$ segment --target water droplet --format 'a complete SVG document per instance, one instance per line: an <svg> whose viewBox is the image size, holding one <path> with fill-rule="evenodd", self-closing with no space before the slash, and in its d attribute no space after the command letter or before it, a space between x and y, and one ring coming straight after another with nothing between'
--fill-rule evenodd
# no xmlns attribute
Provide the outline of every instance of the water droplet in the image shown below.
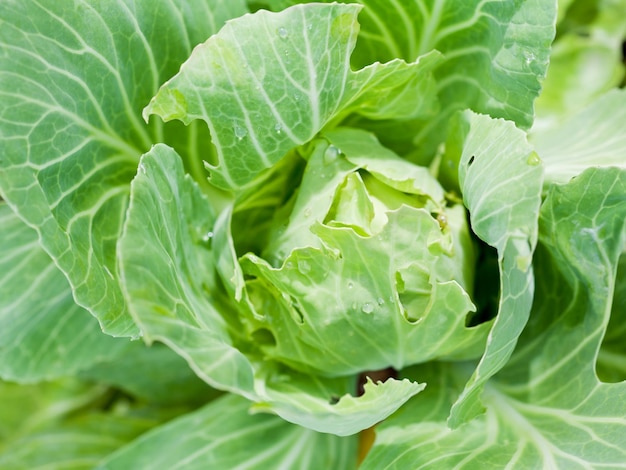
<svg viewBox="0 0 626 470"><path fill-rule="evenodd" d="M238 125L235 125L234 128L234 133L238 140L242 140L248 134L247 129Z"/></svg>
<svg viewBox="0 0 626 470"><path fill-rule="evenodd" d="M333 145L330 145L326 150L324 156L324 163L327 164L331 164L337 159L341 152L338 148Z"/></svg>
<svg viewBox="0 0 626 470"><path fill-rule="evenodd" d="M308 23L306 27L307 29L307 30L311 31L313 29L313 25L312 23Z"/></svg>
<svg viewBox="0 0 626 470"><path fill-rule="evenodd" d="M540 158L537 153L533 151L528 157L527 160L527 164L532 166L536 166L541 164L542 162Z"/></svg>
<svg viewBox="0 0 626 470"><path fill-rule="evenodd" d="M371 303L367 302L365 303L364 303L361 309L363 313L367 314L371 314L374 310L374 305Z"/></svg>
<svg viewBox="0 0 626 470"><path fill-rule="evenodd" d="M524 51L523 54L525 59L525 63L528 65L530 65L535 59L536 58L534 53L530 51Z"/></svg>
<svg viewBox="0 0 626 470"><path fill-rule="evenodd" d="M384 305L385 301L383 300L385 299L379 298L377 300L378 305L380 305L380 306Z"/></svg>
<svg viewBox="0 0 626 470"><path fill-rule="evenodd" d="M312 209L308 208L304 210L304 217L307 218L311 216L311 210Z"/></svg>
<svg viewBox="0 0 626 470"><path fill-rule="evenodd" d="M141 331L140 330L139 334L131 336L130 340L132 341L136 341L143 337L143 332Z"/></svg>
<svg viewBox="0 0 626 470"><path fill-rule="evenodd" d="M283 27L279 27L277 30L277 32L278 36L282 39L286 39L289 35L289 33L287 29Z"/></svg>
<svg viewBox="0 0 626 470"><path fill-rule="evenodd" d="M207 233L203 235L202 239L204 242L208 242L209 241L213 238L215 232L209 231Z"/></svg>
<svg viewBox="0 0 626 470"><path fill-rule="evenodd" d="M296 93L294 93L293 97L294 101L299 102L301 101L302 97L300 94Z"/></svg>
<svg viewBox="0 0 626 470"><path fill-rule="evenodd" d="M445 229L448 225L448 220L446 215L442 213L439 213L436 218L436 219L439 224L441 230Z"/></svg>
<svg viewBox="0 0 626 470"><path fill-rule="evenodd" d="M282 130L282 124L278 123L277 122L274 126L274 129L277 134L281 134Z"/></svg>
<svg viewBox="0 0 626 470"><path fill-rule="evenodd" d="M294 266L292 261L287 261L285 264L285 268L288 269L292 269Z"/></svg>
<svg viewBox="0 0 626 470"><path fill-rule="evenodd" d="M351 306L352 310L356 310L357 308L357 303L355 302L353 302Z"/></svg>
<svg viewBox="0 0 626 470"><path fill-rule="evenodd" d="M299 270L301 274L306 274L310 272L311 271L311 267L308 261L303 259L299 260L298 261L298 270Z"/></svg>
<svg viewBox="0 0 626 470"><path fill-rule="evenodd" d="M516 259L516 263L518 270L522 271L523 272L527 272L532 263L532 256L517 256Z"/></svg>
<svg viewBox="0 0 626 470"><path fill-rule="evenodd" d="M349 283L347 285L348 289L352 289L354 286L355 285L351 282L347 282Z"/></svg>

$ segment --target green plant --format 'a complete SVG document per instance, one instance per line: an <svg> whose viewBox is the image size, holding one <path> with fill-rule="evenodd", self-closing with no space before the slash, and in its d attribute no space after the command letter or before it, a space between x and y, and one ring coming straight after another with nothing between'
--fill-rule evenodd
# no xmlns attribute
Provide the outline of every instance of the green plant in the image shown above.
<svg viewBox="0 0 626 470"><path fill-rule="evenodd" d="M360 0L361 4L216 0L132 1L4 1L0 19L0 468L469 468L617 468L626 461L626 349L624 345L626 214L626 101L622 47L626 31L624 0L568 1Z"/></svg>

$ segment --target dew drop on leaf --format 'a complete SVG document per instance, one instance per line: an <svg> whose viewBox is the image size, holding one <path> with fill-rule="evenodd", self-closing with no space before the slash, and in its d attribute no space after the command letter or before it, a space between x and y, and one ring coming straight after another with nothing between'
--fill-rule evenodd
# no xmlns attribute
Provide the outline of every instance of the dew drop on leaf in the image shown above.
<svg viewBox="0 0 626 470"><path fill-rule="evenodd" d="M311 210L312 209L308 208L304 210L304 217L307 218L311 216Z"/></svg>
<svg viewBox="0 0 626 470"><path fill-rule="evenodd" d="M542 163L541 159L540 158L536 152L533 152L528 156L527 160L527 164L532 166L536 166Z"/></svg>
<svg viewBox="0 0 626 470"><path fill-rule="evenodd" d="M347 282L349 283L347 285L348 289L352 289L354 286L355 285L351 282Z"/></svg>
<svg viewBox="0 0 626 470"><path fill-rule="evenodd" d="M341 152L338 148L333 145L330 145L326 150L324 156L324 163L326 164L330 164L334 162L338 157Z"/></svg>
<svg viewBox="0 0 626 470"><path fill-rule="evenodd" d="M238 125L235 125L234 128L234 133L238 140L242 140L247 135L247 131L245 128Z"/></svg>
<svg viewBox="0 0 626 470"><path fill-rule="evenodd" d="M437 215L436 219L439 225L441 230L444 230L448 225L448 221L446 215L442 213L441 213Z"/></svg>
<svg viewBox="0 0 626 470"><path fill-rule="evenodd" d="M298 269L301 274L306 274L310 272L311 271L311 267L308 261L301 259L303 260L298 260L297 265L298 265Z"/></svg>
<svg viewBox="0 0 626 470"><path fill-rule="evenodd" d="M535 54L529 51L524 51L523 55L524 55L526 64L529 65L536 59Z"/></svg>
<svg viewBox="0 0 626 470"><path fill-rule="evenodd" d="M274 129L277 134L281 134L282 130L282 124L278 123L276 123L274 127Z"/></svg>
<svg viewBox="0 0 626 470"><path fill-rule="evenodd" d="M364 303L361 309L363 313L367 314L371 314L374 310L374 305L371 303L367 302L365 303Z"/></svg>
<svg viewBox="0 0 626 470"><path fill-rule="evenodd" d="M141 338L143 337L143 332L141 331L140 330L139 334L130 337L131 342L132 341L137 341Z"/></svg>
<svg viewBox="0 0 626 470"><path fill-rule="evenodd" d="M279 27L277 30L277 32L278 36L282 39L286 39L289 35L289 33L287 29L283 27Z"/></svg>
<svg viewBox="0 0 626 470"><path fill-rule="evenodd" d="M532 256L518 256L517 255L516 260L517 269L523 272L527 272L530 267L532 263Z"/></svg>
<svg viewBox="0 0 626 470"><path fill-rule="evenodd" d="M380 306L384 305L385 301L383 300L385 299L379 298L378 297L377 302Z"/></svg>
<svg viewBox="0 0 626 470"><path fill-rule="evenodd" d="M209 241L213 238L214 234L212 231L209 231L203 235L202 239L204 242L208 242Z"/></svg>

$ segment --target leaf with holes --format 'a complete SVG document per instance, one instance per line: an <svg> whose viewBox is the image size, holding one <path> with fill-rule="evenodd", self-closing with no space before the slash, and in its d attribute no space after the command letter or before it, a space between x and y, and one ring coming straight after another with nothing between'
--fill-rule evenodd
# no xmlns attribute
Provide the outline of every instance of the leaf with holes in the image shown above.
<svg viewBox="0 0 626 470"><path fill-rule="evenodd" d="M619 468L626 461L624 312L626 229L624 50L624 0L355 0L351 3L322 0L109 0L4 0L0 18L0 467L145 468L267 468Z"/></svg>
<svg viewBox="0 0 626 470"><path fill-rule="evenodd" d="M620 468L625 461L626 407L623 397L626 392L626 382L606 383L600 382L595 371L599 348L608 326L618 261L626 241L626 171L615 169L590 169L566 185L552 187L541 209L538 260L536 266L537 292L533 315L511 360L485 389L483 396L487 413L450 431L446 424L447 412L460 388L459 378L468 373L461 368L443 364L413 370L412 374L432 380L433 389L427 390L381 427L376 444L362 468L430 468L434 466L449 468Z"/></svg>
<svg viewBox="0 0 626 470"><path fill-rule="evenodd" d="M310 140L326 125L353 111L374 119L408 118L419 112L424 100L432 98L419 92L428 88L432 67L440 60L436 51L408 64L398 59L384 64L375 63L355 72L350 69L350 54L355 44L358 28L356 18L360 7L340 4L335 6L316 5L296 6L276 14L263 11L227 24L225 28L196 49L177 75L164 84L144 111L144 118L155 113L165 120L180 119L187 124L198 119L205 121L210 128L219 158L219 166L211 167L213 184L226 189L239 189L280 160L291 149ZM400 103L393 107L380 106L390 100Z"/></svg>
<svg viewBox="0 0 626 470"><path fill-rule="evenodd" d="M193 167L194 158L201 167L197 148L211 141L199 129L166 130L158 121L147 127L141 119L141 110L163 81L175 71L197 43L219 29L225 20L246 12L242 1L160 2L156 5L149 1L100 3L83 0L72 3L24 1L6 3L0 14L0 95L3 105L0 111L0 185L2 197L18 210L19 216L40 233L42 246L69 279L76 301L94 314L108 333L118 336L138 335L138 331L127 312L120 286L116 260L116 241L120 234L128 200L129 184L136 171L139 158L154 143L165 140L176 142Z"/></svg>

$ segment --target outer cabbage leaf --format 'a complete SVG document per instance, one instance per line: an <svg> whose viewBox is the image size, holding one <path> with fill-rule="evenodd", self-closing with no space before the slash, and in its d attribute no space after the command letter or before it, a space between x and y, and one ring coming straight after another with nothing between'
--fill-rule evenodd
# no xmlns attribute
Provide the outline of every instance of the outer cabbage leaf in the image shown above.
<svg viewBox="0 0 626 470"><path fill-rule="evenodd" d="M184 132L169 133L158 121L148 128L141 120L140 111L154 94L164 79L175 72L194 46L220 27L227 18L245 13L243 0L210 0L192 3L181 1L162 2L117 0L112 2L65 2L28 0L23 2L5 2L0 13L0 124L0 193L25 221L39 232L42 245L69 279L77 302L95 315L108 333L115 335L137 335L137 330L126 310L119 283L115 245L120 233L128 200L128 184L135 173L140 155L149 148L153 140L173 140L178 144L203 135L195 126ZM191 160L198 155L193 143L182 147Z"/></svg>
<svg viewBox="0 0 626 470"><path fill-rule="evenodd" d="M21 221L4 202L0 203L0 377L5 380L31 382L71 375L96 363L113 359L128 350L129 341L109 337L102 334L97 322L89 313L75 304L67 281L38 243L36 232Z"/></svg>
<svg viewBox="0 0 626 470"><path fill-rule="evenodd" d="M335 434L341 436L347 436L368 428L383 420L399 408L409 399L423 390L426 385L417 381L389 379L383 382L374 382L369 378L364 385L360 396L354 396L357 391L356 379L352 377L325 378L303 374L293 371L288 373L270 370L265 364L260 367L259 377L264 382L259 384L260 402L254 405L253 410L273 412L289 421L316 431Z"/></svg>
<svg viewBox="0 0 626 470"><path fill-rule="evenodd" d="M183 358L163 344L155 343L148 347L143 342L137 341L120 356L112 360L100 363L78 374L79 378L86 381L98 382L123 391L137 401L150 404L171 407L192 408L203 404L220 393L211 388L194 373Z"/></svg>
<svg viewBox="0 0 626 470"><path fill-rule="evenodd" d="M626 380L626 345L623 339L626 332L626 255L623 251L618 266L611 315L597 360L597 373L600 379L605 382L618 382Z"/></svg>
<svg viewBox="0 0 626 470"><path fill-rule="evenodd" d="M599 381L594 370L599 348L608 323L618 259L626 241L626 206L623 195L626 191L626 171L616 169L590 169L565 186L552 186L541 210L537 267L537 295L532 317L510 362L485 388L486 413L452 430L445 423L446 412L466 373L458 366L432 364L408 375L417 374L429 383L427 389L392 418L379 425L376 443L362 467L366 469L417 468L557 468L580 469L621 468L626 458L624 439L626 432L626 382L607 384Z"/></svg>
<svg viewBox="0 0 626 470"><path fill-rule="evenodd" d="M110 454L151 428L159 424L159 420L141 416L120 416L97 413L87 413L68 422L55 426L51 426L10 442L10 444L4 452L0 451L0 467L15 470L41 470L53 468L61 469L90 470Z"/></svg>
<svg viewBox="0 0 626 470"><path fill-rule="evenodd" d="M615 89L605 94L577 113L568 117L560 124L545 129L533 131L532 136L533 142L545 165L545 177L547 183L557 182L563 183L590 167L611 166L626 168L626 159L624 151L626 147L626 129L623 124L626 120L626 90Z"/></svg>
<svg viewBox="0 0 626 470"><path fill-rule="evenodd" d="M196 411L156 429L118 451L96 468L102 470L150 468L156 466L171 469L212 468L236 468L259 469L275 468L296 469L332 468L349 470L356 468L356 439L352 437L339 437L327 434L321 434L286 422L275 416L249 414L249 401L233 395L228 395ZM180 440L181 435L187 436L184 440Z"/></svg>
<svg viewBox="0 0 626 470"><path fill-rule="evenodd" d="M497 316L489 335L483 356L463 393L451 411L450 424L453 428L481 413L480 395L485 382L503 367L512 353L518 338L528 319L533 299L534 283L531 262L537 239L537 221L541 199L543 172L540 159L527 142L524 133L516 128L512 123L466 112L464 118L467 122L466 134L459 164L459 182L465 204L470 212L471 225L475 234L485 242L497 249L500 275L500 296Z"/></svg>
<svg viewBox="0 0 626 470"><path fill-rule="evenodd" d="M167 344L190 362L200 377L215 387L244 394L251 397L253 392L253 373L250 363L232 344L231 333L234 337L239 328L236 316L220 314L220 292L216 283L213 259L209 246L213 234L214 214L207 200L190 177L184 175L180 157L169 147L159 144L142 157L137 175L131 184L131 201L123 235L119 242L120 263L124 289L130 312L148 341L158 340Z"/></svg>
<svg viewBox="0 0 626 470"><path fill-rule="evenodd" d="M556 1L524 1L496 2L480 0L411 0L407 1L359 0L365 6L362 18L362 31L354 56L355 63L398 58L411 61L432 50L443 52L443 63L436 68L435 76L443 113L448 119L450 111L469 107L475 111L510 120L525 128L529 128L533 120L533 102L540 92L540 81L545 75L549 59L549 48L555 33Z"/></svg>
<svg viewBox="0 0 626 470"><path fill-rule="evenodd" d="M357 68L376 60L384 61L396 58L412 61L424 54L435 50L443 54L433 73L432 88L427 91L435 100L422 115L413 120L367 121L362 119L350 122L351 126L372 130L384 144L398 153L424 165L430 164L440 145L445 139L448 121L455 111L469 108L477 112L514 121L520 128L530 128L534 119L533 103L539 94L549 61L550 46L555 34L556 0L521 1L445 0L357 0L365 6L360 17L362 25L352 62Z"/></svg>
<svg viewBox="0 0 626 470"><path fill-rule="evenodd" d="M351 112L361 113L371 119L412 117L429 107L425 102L433 99L427 94L419 93L431 85L430 71L438 60L438 54L432 53L411 64L396 60L383 65L376 63L355 72L351 71L349 60L358 32L356 17L360 9L357 5L334 4L330 5L311 4L295 6L279 13L260 11L229 22L221 31L196 49L177 75L163 85L144 112L144 118L154 113L166 120L179 119L186 123L199 119L207 123L217 150L219 166L210 166L213 184L226 189L239 189L282 158L291 149L310 140L329 122L339 120Z"/></svg>
<svg viewBox="0 0 626 470"><path fill-rule="evenodd" d="M83 407L87 404L99 399L106 394L106 389L101 386L95 386L72 379L67 379L25 385L0 381L0 394L2 398L0 410L0 437L3 451L7 441L27 433L51 420L56 419Z"/></svg>
<svg viewBox="0 0 626 470"><path fill-rule="evenodd" d="M270 410L289 420L318 431L341 434L353 434L382 420L422 389L422 385L405 381L390 380L384 384L369 387L364 395L356 398L348 395L355 392L354 380L348 377L324 382L313 376L304 376L294 371L274 370L260 353L256 341L246 336L247 332L240 322L245 320L245 310L238 316L236 309L245 307L235 305L224 296L225 291L216 276L215 263L234 263L227 258L232 246L227 224L217 224L207 200L188 176L184 176L181 159L167 146L157 145L141 159L139 172L132 184L129 212L120 244L120 264L130 312L136 320L148 341L157 340L164 342L185 358L201 378L218 389L232 391L260 403L263 410ZM340 401L331 406L329 402L335 397Z"/></svg>
<svg viewBox="0 0 626 470"><path fill-rule="evenodd" d="M561 124L563 120L579 112L609 90L621 84L626 72L626 68L623 62L622 44L626 33L626 0L601 0L579 1L559 2L559 22L557 26L558 34L552 49L547 77L542 86L543 90L536 102L536 115L533 130L542 131Z"/></svg>
<svg viewBox="0 0 626 470"><path fill-rule="evenodd" d="M6 469L25 470L58 468L69 469L91 469L111 453L149 429L172 417L176 410L140 408L127 402L111 411L105 412L100 409L115 396L105 387L70 379L31 385L19 385L0 382L0 468Z"/></svg>

